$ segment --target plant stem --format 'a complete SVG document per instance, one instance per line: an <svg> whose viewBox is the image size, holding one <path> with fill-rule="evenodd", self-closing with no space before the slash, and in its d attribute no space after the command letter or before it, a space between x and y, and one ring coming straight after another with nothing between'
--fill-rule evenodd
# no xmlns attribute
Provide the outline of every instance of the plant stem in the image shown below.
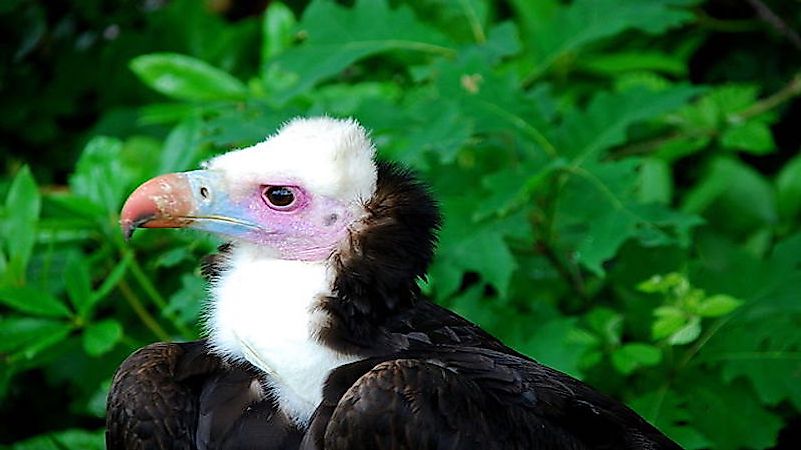
<svg viewBox="0 0 801 450"><path fill-rule="evenodd" d="M153 316L149 313L140 300L133 291L125 279L123 279L118 283L118 288L128 303L144 325L161 341L170 342L172 341L171 337L167 333L160 325Z"/></svg>
<svg viewBox="0 0 801 450"><path fill-rule="evenodd" d="M486 36L477 14L475 10L470 3L465 0L461 0L460 3L465 17L470 25L471 31L476 42L482 44L486 42Z"/></svg>
<svg viewBox="0 0 801 450"><path fill-rule="evenodd" d="M589 299L584 282L579 269L570 267L560 256L557 252L555 246L551 244L553 237L553 220L555 213L555 199L558 194L559 188L564 182L564 178L561 173L558 173L550 187L546 195L545 204L542 209L544 214L544 220L538 220L535 218L531 221L537 229L541 238L537 240L536 245L537 252L543 255L557 271L563 279L582 300L587 300Z"/></svg>
<svg viewBox="0 0 801 450"><path fill-rule="evenodd" d="M718 32L734 33L745 32L752 32L758 30L760 27L759 21L753 19L739 20L725 20L710 16L701 7L694 9L694 11L698 24L705 28Z"/></svg>
<svg viewBox="0 0 801 450"><path fill-rule="evenodd" d="M752 104L739 112L730 115L727 119L727 123L741 123L767 112L775 108L797 96L801 95L801 72L797 72L784 87L767 97ZM711 130L692 130L685 132L675 131L650 139L637 142L619 149L610 156L614 159L618 159L627 156L650 153L660 148L665 144L679 140L697 138L713 138L719 135L720 130L709 129Z"/></svg>
<svg viewBox="0 0 801 450"><path fill-rule="evenodd" d="M770 25L779 33L787 38L797 49L801 50L801 36L796 32L779 16L775 13L761 0L747 0L748 2L754 9L762 20Z"/></svg>
<svg viewBox="0 0 801 450"><path fill-rule="evenodd" d="M793 77L783 88L768 97L761 100L753 104L744 110L728 118L730 122L744 121L764 113L801 94L801 72L797 72Z"/></svg>
<svg viewBox="0 0 801 450"><path fill-rule="evenodd" d="M135 256L132 252L128 251L130 254L130 264L129 268L140 286L162 313L172 324L179 332L183 337L188 339L193 336L193 332L178 319L175 313L168 312L168 304L155 287L149 278L144 272Z"/></svg>

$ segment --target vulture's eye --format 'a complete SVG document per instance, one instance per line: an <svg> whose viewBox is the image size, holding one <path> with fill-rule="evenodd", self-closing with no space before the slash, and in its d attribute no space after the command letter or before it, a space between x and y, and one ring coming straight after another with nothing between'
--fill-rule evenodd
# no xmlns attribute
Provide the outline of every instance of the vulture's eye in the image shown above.
<svg viewBox="0 0 801 450"><path fill-rule="evenodd" d="M291 207L295 201L295 195L291 187L284 186L268 186L264 188L262 196L268 205L276 209L287 209Z"/></svg>

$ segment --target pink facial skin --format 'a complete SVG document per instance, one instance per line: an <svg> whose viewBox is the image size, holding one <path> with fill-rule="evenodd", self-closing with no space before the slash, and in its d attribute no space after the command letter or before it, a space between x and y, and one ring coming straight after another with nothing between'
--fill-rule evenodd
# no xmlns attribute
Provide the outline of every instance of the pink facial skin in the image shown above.
<svg viewBox="0 0 801 450"><path fill-rule="evenodd" d="M245 190L230 189L233 183L217 171L198 170L176 174L163 175L143 184L128 198L121 214L121 226L128 237L137 227L187 227L210 232L245 242L253 243L273 250L277 258L310 261L320 261L328 258L347 237L350 224L358 218L361 207L320 195L312 195L297 183L287 180L265 184L254 183L250 186L242 186L242 182L237 183ZM294 201L284 206L271 204L264 192L268 187L287 187L294 195Z"/></svg>
<svg viewBox="0 0 801 450"><path fill-rule="evenodd" d="M263 197L264 185L239 204L249 220L260 226L259 230L251 229L236 237L241 240L272 248L277 252L280 258L307 261L317 261L327 259L338 246L348 236L348 226L354 219L354 214L346 205L337 200L321 196L312 196L300 187L289 184L272 186L289 186L295 195L295 201L287 207L275 208Z"/></svg>

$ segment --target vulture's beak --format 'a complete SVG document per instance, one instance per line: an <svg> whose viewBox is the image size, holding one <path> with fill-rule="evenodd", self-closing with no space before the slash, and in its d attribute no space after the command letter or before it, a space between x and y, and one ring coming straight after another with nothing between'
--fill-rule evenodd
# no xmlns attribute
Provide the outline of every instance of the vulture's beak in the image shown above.
<svg viewBox="0 0 801 450"><path fill-rule="evenodd" d="M237 236L249 231L258 230L259 226L243 216L243 208L231 202L228 195L224 178L220 173L208 170L197 170L188 172L168 174L156 177L140 185L127 199L120 214L120 225L126 239L130 238L136 228L193 228L233 236Z"/></svg>

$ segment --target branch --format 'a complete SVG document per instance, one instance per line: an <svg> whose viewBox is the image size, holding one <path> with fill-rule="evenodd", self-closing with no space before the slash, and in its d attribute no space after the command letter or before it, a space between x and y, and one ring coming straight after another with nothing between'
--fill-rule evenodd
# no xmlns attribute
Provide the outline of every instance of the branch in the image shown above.
<svg viewBox="0 0 801 450"><path fill-rule="evenodd" d="M747 0L757 13L760 18L774 28L779 33L789 40L798 50L801 50L801 36L794 30L780 17L775 13L761 0Z"/></svg>
<svg viewBox="0 0 801 450"><path fill-rule="evenodd" d="M188 339L193 337L194 333L179 320L176 313L169 311L167 301L162 297L149 278L144 272L137 260L135 256L131 253L130 258L130 267L131 272L141 287L163 314L181 334L183 337Z"/></svg>
<svg viewBox="0 0 801 450"><path fill-rule="evenodd" d="M768 97L761 100L753 104L744 110L730 117L730 121L734 122L746 120L764 113L801 94L801 72L797 72L793 77L783 88Z"/></svg>
<svg viewBox="0 0 801 450"><path fill-rule="evenodd" d="M118 288L126 300L140 320L159 340L166 342L171 342L172 339L151 314L147 310L128 284L126 280L122 279L118 284Z"/></svg>

